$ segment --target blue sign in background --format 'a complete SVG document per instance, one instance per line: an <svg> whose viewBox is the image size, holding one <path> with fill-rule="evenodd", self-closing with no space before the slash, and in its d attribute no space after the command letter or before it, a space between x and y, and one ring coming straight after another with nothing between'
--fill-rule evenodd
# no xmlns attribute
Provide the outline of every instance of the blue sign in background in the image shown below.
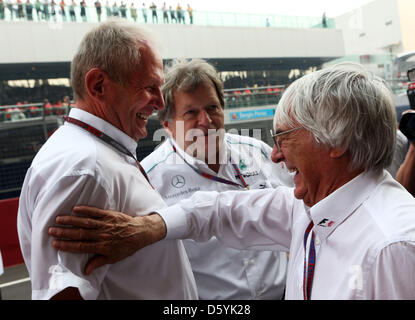
<svg viewBox="0 0 415 320"><path fill-rule="evenodd" d="M275 109L273 108L269 108L271 109L264 109L254 110L235 112L230 112L230 120L233 121L249 120L253 119L262 118L266 118L273 117Z"/></svg>

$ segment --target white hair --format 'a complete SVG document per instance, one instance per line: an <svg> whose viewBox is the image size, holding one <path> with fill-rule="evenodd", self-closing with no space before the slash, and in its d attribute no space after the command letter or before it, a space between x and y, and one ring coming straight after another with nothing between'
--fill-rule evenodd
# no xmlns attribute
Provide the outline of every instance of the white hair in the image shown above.
<svg viewBox="0 0 415 320"><path fill-rule="evenodd" d="M397 119L391 91L383 80L364 69L362 65L351 63L342 63L307 75L299 79L290 85L284 93L276 109L274 120L274 127L284 125L291 127L300 125L312 133L315 139L316 143L328 148L335 147L347 150L351 155L350 169L380 170L389 166L392 160L395 147Z"/></svg>
<svg viewBox="0 0 415 320"><path fill-rule="evenodd" d="M73 59L71 65L71 84L74 92L75 98L83 98L85 93L85 76L90 69L95 68L99 68L107 73L110 78L120 84L125 84L131 73L139 67L141 59L140 48L150 44L155 45L154 36L146 29L139 27L119 18L112 18L100 24L85 35L80 44L78 50Z"/></svg>

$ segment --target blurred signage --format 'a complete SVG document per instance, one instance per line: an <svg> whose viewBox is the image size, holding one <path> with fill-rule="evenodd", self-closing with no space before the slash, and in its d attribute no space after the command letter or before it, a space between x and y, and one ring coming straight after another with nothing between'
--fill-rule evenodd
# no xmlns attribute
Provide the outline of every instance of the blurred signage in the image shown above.
<svg viewBox="0 0 415 320"><path fill-rule="evenodd" d="M249 120L261 118L268 118L273 117L275 109L273 108L268 108L266 109L261 109L245 111L235 112L230 112L230 121L236 121Z"/></svg>

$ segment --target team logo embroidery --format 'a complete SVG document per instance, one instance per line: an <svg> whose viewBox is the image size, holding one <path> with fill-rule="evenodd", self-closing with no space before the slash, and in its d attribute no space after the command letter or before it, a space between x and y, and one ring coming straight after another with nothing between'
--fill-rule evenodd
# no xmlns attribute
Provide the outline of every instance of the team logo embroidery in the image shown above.
<svg viewBox="0 0 415 320"><path fill-rule="evenodd" d="M171 185L176 188L182 188L185 184L185 179L184 177L180 175L177 175L173 177L171 181Z"/></svg>
<svg viewBox="0 0 415 320"><path fill-rule="evenodd" d="M239 166L241 170L247 169L246 168L247 166L246 165L243 159L242 158L239 162Z"/></svg>
<svg viewBox="0 0 415 320"><path fill-rule="evenodd" d="M326 218L322 219L318 224L319 226L326 227L331 227L334 223L334 221L332 221Z"/></svg>

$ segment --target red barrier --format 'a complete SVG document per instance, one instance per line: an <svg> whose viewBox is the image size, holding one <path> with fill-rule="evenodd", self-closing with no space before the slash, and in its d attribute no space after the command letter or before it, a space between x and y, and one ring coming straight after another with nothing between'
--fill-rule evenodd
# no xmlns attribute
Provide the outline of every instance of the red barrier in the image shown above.
<svg viewBox="0 0 415 320"><path fill-rule="evenodd" d="M0 200L0 248L2 256L4 267L25 263L24 262L20 249L17 231L17 217L19 198L14 198L12 199Z"/></svg>

